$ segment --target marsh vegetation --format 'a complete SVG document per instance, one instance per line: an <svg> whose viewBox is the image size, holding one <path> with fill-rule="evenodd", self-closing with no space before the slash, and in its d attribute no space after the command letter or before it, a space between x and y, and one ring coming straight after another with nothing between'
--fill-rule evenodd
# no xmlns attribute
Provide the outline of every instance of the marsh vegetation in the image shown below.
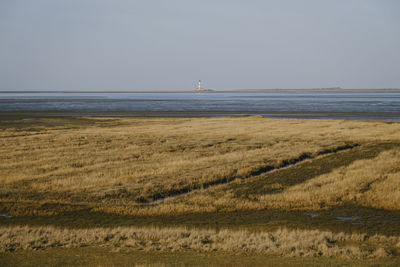
<svg viewBox="0 0 400 267"><path fill-rule="evenodd" d="M62 248L71 249L83 246L108 247L113 249L210 253L246 253L303 257L392 258L396 261L400 248L399 238L400 234L400 122L363 121L267 119L260 116L212 118L40 118L21 120L2 116L0 131L0 212L12 217L0 217L0 247L5 255L21 250Z"/></svg>

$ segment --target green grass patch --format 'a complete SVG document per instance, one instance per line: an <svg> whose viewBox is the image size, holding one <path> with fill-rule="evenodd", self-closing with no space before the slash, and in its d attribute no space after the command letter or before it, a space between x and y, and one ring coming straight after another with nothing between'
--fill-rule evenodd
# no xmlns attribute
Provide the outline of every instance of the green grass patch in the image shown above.
<svg viewBox="0 0 400 267"><path fill-rule="evenodd" d="M133 266L137 265L150 266L358 266L362 267L367 266L398 266L399 262L397 259L381 259L359 260L342 259L321 257L311 258L294 258L269 255L238 255L227 253L207 253L185 252L176 253L166 252L152 252L123 250L117 251L108 248L90 247L69 249L59 248L32 251L32 250L7 253L0 253L0 262L2 266Z"/></svg>
<svg viewBox="0 0 400 267"><path fill-rule="evenodd" d="M0 216L0 225L4 226L9 225L19 225L42 226L49 225L68 228L83 228L128 226L143 227L151 226L160 227L183 227L203 229L244 229L254 231L273 231L281 228L296 229L311 229L326 230L334 232L357 233L392 235L398 235L400 232L400 211L394 211L357 206L350 204L316 212L310 211L293 211L271 210L245 211L206 213L194 213L171 216L124 216L92 212L85 210L66 212L62 215L46 216L29 216L5 218ZM343 221L336 217L349 217L358 215L358 219L351 221ZM313 218L310 213L318 215Z"/></svg>

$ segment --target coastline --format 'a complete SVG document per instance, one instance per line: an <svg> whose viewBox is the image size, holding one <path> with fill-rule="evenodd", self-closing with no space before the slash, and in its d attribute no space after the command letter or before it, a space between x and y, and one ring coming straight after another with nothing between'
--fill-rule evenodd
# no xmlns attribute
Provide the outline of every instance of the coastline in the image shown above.
<svg viewBox="0 0 400 267"><path fill-rule="evenodd" d="M323 112L301 111L217 111L156 111L152 112L148 111L145 112L141 111L79 111L59 111L55 110L39 111L27 111L0 111L0 121L15 120L27 120L39 118L47 118L68 117L72 118L87 117L143 117L147 118L151 117L158 118L178 118L215 117L262 116L266 118L289 119L324 119L347 120L368 120L391 121L393 122L400 121L400 112Z"/></svg>

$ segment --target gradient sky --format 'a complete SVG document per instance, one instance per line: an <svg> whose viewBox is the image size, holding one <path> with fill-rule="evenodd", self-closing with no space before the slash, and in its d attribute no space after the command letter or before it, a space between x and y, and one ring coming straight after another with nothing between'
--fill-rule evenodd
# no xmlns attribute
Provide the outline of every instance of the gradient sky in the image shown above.
<svg viewBox="0 0 400 267"><path fill-rule="evenodd" d="M0 0L0 90L181 90L194 88L198 79L204 80L204 88L216 89L301 88L335 87L352 88L400 88L400 1L396 0L246 0L59 0Z"/></svg>

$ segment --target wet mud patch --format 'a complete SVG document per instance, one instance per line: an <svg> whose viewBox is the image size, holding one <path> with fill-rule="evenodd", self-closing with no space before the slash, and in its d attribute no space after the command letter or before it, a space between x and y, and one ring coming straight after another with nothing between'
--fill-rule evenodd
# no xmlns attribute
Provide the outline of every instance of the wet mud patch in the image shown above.
<svg viewBox="0 0 400 267"><path fill-rule="evenodd" d="M315 212L306 212L305 214L311 217L312 218L314 218L318 216L319 214Z"/></svg>
<svg viewBox="0 0 400 267"><path fill-rule="evenodd" d="M358 216L349 216L345 217L341 216L337 216L336 219L342 221L349 222L353 224L361 224L363 223L358 220L362 217Z"/></svg>

